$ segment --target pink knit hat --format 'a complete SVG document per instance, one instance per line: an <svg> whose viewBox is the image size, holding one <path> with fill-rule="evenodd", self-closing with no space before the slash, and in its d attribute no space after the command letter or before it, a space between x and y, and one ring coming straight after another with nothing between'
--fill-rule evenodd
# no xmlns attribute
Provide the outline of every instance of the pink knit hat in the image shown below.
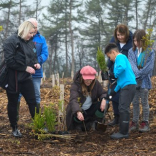
<svg viewBox="0 0 156 156"><path fill-rule="evenodd" d="M90 66L86 66L82 68L80 72L81 73L84 80L89 79L93 80L94 79L95 79L96 70Z"/></svg>

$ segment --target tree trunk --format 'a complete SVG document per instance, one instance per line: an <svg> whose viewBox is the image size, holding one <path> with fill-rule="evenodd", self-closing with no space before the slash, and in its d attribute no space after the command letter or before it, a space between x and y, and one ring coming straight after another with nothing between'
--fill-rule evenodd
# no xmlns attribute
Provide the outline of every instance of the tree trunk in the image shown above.
<svg viewBox="0 0 156 156"><path fill-rule="evenodd" d="M151 0L150 0L146 3L148 3L148 6L145 20L143 28L145 29L143 30L146 30L148 18L149 18L149 14L151 7Z"/></svg>
<svg viewBox="0 0 156 156"><path fill-rule="evenodd" d="M66 9L65 18L66 22L65 20L66 29L65 38L65 43L66 57L66 69L65 76L69 75L68 74L68 39L67 34L68 36L67 31L68 33L67 26L68 28L67 23L67 5L66 5ZM67 0L66 1L67 4Z"/></svg>
<svg viewBox="0 0 156 156"><path fill-rule="evenodd" d="M136 15L136 31L138 28L138 0L136 0L135 3Z"/></svg>
<svg viewBox="0 0 156 156"><path fill-rule="evenodd" d="M36 17L35 17L37 21L38 13L38 0L36 0Z"/></svg>
<svg viewBox="0 0 156 156"><path fill-rule="evenodd" d="M22 1L21 3L22 0L20 0L19 7L20 7L19 10L19 26L21 22L21 16L22 4L21 5Z"/></svg>
<svg viewBox="0 0 156 156"><path fill-rule="evenodd" d="M74 65L75 67L74 56L74 45L73 36L72 23L71 25L72 21L72 0L70 0L70 15L69 24L69 28L71 36L71 44L72 58L72 67L71 71L74 73L75 68Z"/></svg>
<svg viewBox="0 0 156 156"><path fill-rule="evenodd" d="M5 33L4 37L4 41L7 37L8 31L10 19L11 5L12 1L11 3L11 0L10 1L10 5L8 9L8 15L7 20Z"/></svg>

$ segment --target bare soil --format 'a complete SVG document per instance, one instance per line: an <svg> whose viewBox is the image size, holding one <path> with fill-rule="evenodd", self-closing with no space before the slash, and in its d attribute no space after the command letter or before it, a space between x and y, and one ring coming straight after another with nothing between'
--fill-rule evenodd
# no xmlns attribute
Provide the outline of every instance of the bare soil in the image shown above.
<svg viewBox="0 0 156 156"><path fill-rule="evenodd" d="M72 137L71 139L59 138L54 138L43 140L37 140L34 135L30 134L33 132L29 126L32 121L30 117L29 111L24 99L22 98L20 110L20 119L18 124L20 130L23 135L23 138L16 138L12 136L8 118L7 113L7 101L6 94L4 90L0 89L0 156L26 156L30 155L35 156L108 156L134 156L147 156L156 155L156 109L156 91L155 78L153 78L153 84L154 88L150 92L149 98L150 110L150 131L146 133L141 133L137 132L131 133L129 139L115 140L110 139L110 135L114 132L118 132L118 126L114 127L107 127L106 132L93 131L85 132L70 132ZM57 104L59 96L58 95L59 91L57 87L52 91L49 81L45 81L42 86L41 90L41 94L42 100L41 106L47 105L53 103ZM63 81L66 85L65 96L65 106L68 102L69 98L69 93L70 85L71 81ZM110 120L109 117L113 118L113 114L111 104L107 117L107 122ZM132 105L131 107L131 116L132 114ZM140 115L141 118L141 112Z"/></svg>

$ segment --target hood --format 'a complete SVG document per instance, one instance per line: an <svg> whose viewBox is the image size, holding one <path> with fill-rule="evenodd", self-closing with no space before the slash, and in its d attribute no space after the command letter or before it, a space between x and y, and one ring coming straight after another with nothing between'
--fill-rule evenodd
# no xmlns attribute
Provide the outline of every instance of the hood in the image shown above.
<svg viewBox="0 0 156 156"><path fill-rule="evenodd" d="M131 41L132 43L133 39L133 34L130 30L129 32L129 38L127 42Z"/></svg>
<svg viewBox="0 0 156 156"><path fill-rule="evenodd" d="M80 82L80 79L82 75L80 73L80 69L79 72L78 70L74 76L73 81L76 82Z"/></svg>
<svg viewBox="0 0 156 156"><path fill-rule="evenodd" d="M34 37L36 36L40 36L40 32L38 30L36 34Z"/></svg>
<svg viewBox="0 0 156 156"><path fill-rule="evenodd" d="M128 41L127 40L125 47L124 45L123 49L128 50L133 46L133 34L130 30L129 32L129 36Z"/></svg>

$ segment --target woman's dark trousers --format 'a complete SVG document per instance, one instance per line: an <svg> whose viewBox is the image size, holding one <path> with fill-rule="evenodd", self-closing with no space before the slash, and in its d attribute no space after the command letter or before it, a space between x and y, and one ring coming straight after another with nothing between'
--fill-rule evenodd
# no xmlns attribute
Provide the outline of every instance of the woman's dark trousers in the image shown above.
<svg viewBox="0 0 156 156"><path fill-rule="evenodd" d="M8 108L7 106L8 111L8 115L10 123L12 128L17 127L17 108L19 93L21 92L27 103L29 108L30 113L32 118L34 118L35 112L35 107L37 108L36 111L37 113L38 111L38 110L35 97L35 93L33 83L31 79L29 79L21 83L18 83L18 88L17 92L13 92L12 88L9 89L9 86L7 90L8 104Z"/></svg>

